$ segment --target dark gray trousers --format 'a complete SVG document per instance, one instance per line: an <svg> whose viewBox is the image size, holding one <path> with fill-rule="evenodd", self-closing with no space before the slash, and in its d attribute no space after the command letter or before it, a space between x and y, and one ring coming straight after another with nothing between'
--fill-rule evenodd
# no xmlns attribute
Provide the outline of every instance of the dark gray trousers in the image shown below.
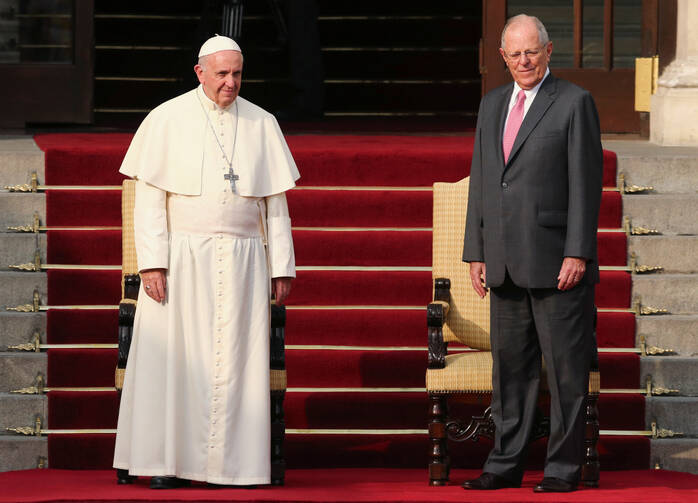
<svg viewBox="0 0 698 503"><path fill-rule="evenodd" d="M516 286L507 274L504 284L491 289L491 340L493 360L493 380L492 413L496 428L495 443L483 470L519 483L523 475L527 448L535 420L541 374L541 355L545 361L550 397L550 430L544 476L555 477L573 482L579 480L583 455L585 399L587 393L590 365L596 349L594 332L595 312L593 284L581 283L565 293L554 288L528 289Z"/></svg>

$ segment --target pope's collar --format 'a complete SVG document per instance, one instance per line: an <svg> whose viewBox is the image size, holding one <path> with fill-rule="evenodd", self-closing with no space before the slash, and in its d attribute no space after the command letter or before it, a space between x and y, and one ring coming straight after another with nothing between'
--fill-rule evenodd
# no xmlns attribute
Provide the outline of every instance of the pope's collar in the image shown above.
<svg viewBox="0 0 698 503"><path fill-rule="evenodd" d="M228 107L223 108L218 105L206 95L201 84L196 88L196 92L201 102L206 109L214 111L217 110L229 111L235 102L234 100Z"/></svg>

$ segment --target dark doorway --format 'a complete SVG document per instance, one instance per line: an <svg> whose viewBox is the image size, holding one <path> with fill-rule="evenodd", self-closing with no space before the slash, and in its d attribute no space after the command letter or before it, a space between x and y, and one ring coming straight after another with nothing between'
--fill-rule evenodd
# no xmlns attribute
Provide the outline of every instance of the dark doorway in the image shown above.
<svg viewBox="0 0 698 503"><path fill-rule="evenodd" d="M93 72L94 43L93 38L93 0L57 0L50 2L35 0L11 0L3 2L0 14L4 28L0 36L0 67L3 77L0 81L0 128L22 128L28 123L68 123L87 124L92 122Z"/></svg>

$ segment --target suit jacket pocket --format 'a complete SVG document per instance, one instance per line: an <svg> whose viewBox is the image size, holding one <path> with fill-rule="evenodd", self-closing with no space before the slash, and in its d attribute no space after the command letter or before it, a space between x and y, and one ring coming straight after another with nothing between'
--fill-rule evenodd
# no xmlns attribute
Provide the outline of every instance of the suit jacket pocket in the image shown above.
<svg viewBox="0 0 698 503"><path fill-rule="evenodd" d="M567 211L559 210L538 210L537 220L538 224L544 227L563 227L567 225Z"/></svg>

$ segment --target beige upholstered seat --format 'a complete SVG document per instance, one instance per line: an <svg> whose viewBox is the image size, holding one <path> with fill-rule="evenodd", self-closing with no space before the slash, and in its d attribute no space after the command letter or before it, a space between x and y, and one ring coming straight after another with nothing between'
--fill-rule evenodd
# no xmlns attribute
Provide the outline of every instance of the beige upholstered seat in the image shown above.
<svg viewBox="0 0 698 503"><path fill-rule="evenodd" d="M119 306L119 353L115 379L116 390L122 390L126 365L131 342L136 307L140 283L135 246L134 229L135 180L125 180L122 185L122 299ZM287 385L284 353L285 307L272 304L271 309L270 354L271 433L272 485L283 485L285 475L285 461L283 455L283 444L285 433L285 424L283 418L283 402Z"/></svg>
<svg viewBox="0 0 698 503"><path fill-rule="evenodd" d="M494 425L487 410L483 415L462 424L447 415L447 399L454 395L482 395L492 393L492 359L489 335L489 295L483 299L479 298L472 287L469 276L469 265L461 260L467 208L469 177L454 183L435 183L433 195L433 252L432 274L434 282L434 300L427 308L429 360L426 376L426 386L430 401L429 435L431 443L430 485L445 485L448 481L450 468L447 438L459 441L494 435ZM598 485L598 456L596 452L596 442L598 438L598 422L596 418L596 401L600 386L598 369L590 373L585 446L586 457L582 477L586 485ZM548 384L544 376L541 380L543 388ZM448 345L458 345L449 352Z"/></svg>
<svg viewBox="0 0 698 503"><path fill-rule="evenodd" d="M446 393L492 393L492 357L490 351L478 351L452 354L445 356L445 368L427 369L427 390L431 392Z"/></svg>

